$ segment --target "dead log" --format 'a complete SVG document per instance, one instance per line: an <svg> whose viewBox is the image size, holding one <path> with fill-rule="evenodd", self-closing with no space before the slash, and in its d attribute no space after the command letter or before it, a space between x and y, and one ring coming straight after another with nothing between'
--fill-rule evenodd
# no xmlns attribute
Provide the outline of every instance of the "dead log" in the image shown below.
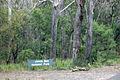
<svg viewBox="0 0 120 80"><path fill-rule="evenodd" d="M72 69L72 72L81 71L89 71L90 69L91 68L79 67L74 68L76 69Z"/></svg>
<svg viewBox="0 0 120 80"><path fill-rule="evenodd" d="M88 64L88 68L84 67L77 67L76 65L75 69L72 69L72 72L81 71L89 71L91 66L92 65Z"/></svg>

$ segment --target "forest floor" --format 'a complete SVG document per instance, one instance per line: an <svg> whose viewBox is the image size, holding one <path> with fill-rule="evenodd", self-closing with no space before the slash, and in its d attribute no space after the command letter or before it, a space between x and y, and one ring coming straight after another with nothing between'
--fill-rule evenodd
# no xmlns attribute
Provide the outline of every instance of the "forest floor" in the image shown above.
<svg viewBox="0 0 120 80"><path fill-rule="evenodd" d="M115 65L117 66L106 66L102 68L90 69L92 70L87 71L83 71L73 72L70 70L62 70L46 71L31 71L17 72L1 73L0 74L0 80L120 80L120 65Z"/></svg>

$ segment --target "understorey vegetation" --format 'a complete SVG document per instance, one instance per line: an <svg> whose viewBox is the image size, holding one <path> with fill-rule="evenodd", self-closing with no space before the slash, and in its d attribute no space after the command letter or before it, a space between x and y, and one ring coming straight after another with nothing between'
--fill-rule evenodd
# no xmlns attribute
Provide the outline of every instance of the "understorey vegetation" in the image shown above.
<svg viewBox="0 0 120 80"><path fill-rule="evenodd" d="M0 3L0 71L6 72L9 71L23 71L27 70L27 61L33 59L33 60L46 59L53 59L54 61L54 70L66 70L71 69L76 66L83 67L87 67L89 62L91 66L92 67L99 67L103 65L120 64L120 4L119 6L120 2L119 0L112 0L114 1L108 0L68 0L70 1L64 0L28 0L24 0L26 1L20 0L1 0ZM30 70L49 70L52 68L48 66L44 67L42 66L40 67L31 67Z"/></svg>

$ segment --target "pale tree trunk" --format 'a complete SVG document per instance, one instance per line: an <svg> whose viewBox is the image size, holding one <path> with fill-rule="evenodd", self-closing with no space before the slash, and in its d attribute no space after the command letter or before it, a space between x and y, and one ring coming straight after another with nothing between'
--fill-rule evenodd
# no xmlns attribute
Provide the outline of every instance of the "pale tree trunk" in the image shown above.
<svg viewBox="0 0 120 80"><path fill-rule="evenodd" d="M93 0L89 0L89 13L88 26L88 30L87 34L86 45L84 59L85 63L88 63L91 51L92 45L92 34L93 20Z"/></svg>
<svg viewBox="0 0 120 80"><path fill-rule="evenodd" d="M8 0L8 22L11 26L11 19L12 11L12 7L11 0Z"/></svg>
<svg viewBox="0 0 120 80"><path fill-rule="evenodd" d="M80 46L81 48L80 39L80 33L82 25L83 16L83 12L84 2L85 4L84 0L76 0L77 7L76 18L74 27L73 40L73 58L72 56L73 60L73 65L77 65L80 64L76 61L78 61L77 58L80 54Z"/></svg>
<svg viewBox="0 0 120 80"><path fill-rule="evenodd" d="M53 4L52 13L52 23L51 32L52 44L50 56L50 58L54 60L55 62L56 58L56 41L57 35L57 31L58 17L58 4L59 4L58 0L54 0Z"/></svg>
<svg viewBox="0 0 120 80"><path fill-rule="evenodd" d="M65 29L65 24L66 23L62 22L61 30L62 34L61 33L62 41L62 51L61 49L62 58L65 59L67 58L66 51L66 42ZM64 9L64 4L65 0L60 0L60 5L59 3L60 10L63 10ZM60 15L63 19L64 15L64 11L62 11L60 14Z"/></svg>
<svg viewBox="0 0 120 80"><path fill-rule="evenodd" d="M69 41L70 39L69 44L68 57L71 58L72 58L72 54L73 44L73 35L74 29L73 28L74 24L73 26L74 22L73 17L70 11L69 13L68 11L69 15L71 22L70 22L72 26L71 27L71 31L69 35ZM69 8L72 9L72 8L73 7Z"/></svg>
<svg viewBox="0 0 120 80"><path fill-rule="evenodd" d="M72 50L73 44L72 46L73 42L72 44L73 36L71 32L70 36L69 40L70 39L69 47L68 56L69 58L73 57L71 56Z"/></svg>
<svg viewBox="0 0 120 80"><path fill-rule="evenodd" d="M8 0L8 23L11 28L12 20L11 22L12 11L12 7L11 0ZM7 60L7 64L11 62L13 57L12 50L12 36L9 41L8 48L9 52L9 56Z"/></svg>

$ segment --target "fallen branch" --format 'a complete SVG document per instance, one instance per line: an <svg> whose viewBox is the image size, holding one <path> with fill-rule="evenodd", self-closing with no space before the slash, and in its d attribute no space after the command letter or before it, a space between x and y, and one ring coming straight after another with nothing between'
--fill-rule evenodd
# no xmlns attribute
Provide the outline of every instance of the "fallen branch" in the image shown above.
<svg viewBox="0 0 120 80"><path fill-rule="evenodd" d="M84 68L80 67L76 67L75 69L72 69L72 72L81 71L89 71L90 69L91 68L86 68L82 67Z"/></svg>
<svg viewBox="0 0 120 80"><path fill-rule="evenodd" d="M88 68L82 67L77 67L76 65L75 69L72 69L72 72L81 71L89 71L90 70L90 66L92 65L88 64Z"/></svg>

